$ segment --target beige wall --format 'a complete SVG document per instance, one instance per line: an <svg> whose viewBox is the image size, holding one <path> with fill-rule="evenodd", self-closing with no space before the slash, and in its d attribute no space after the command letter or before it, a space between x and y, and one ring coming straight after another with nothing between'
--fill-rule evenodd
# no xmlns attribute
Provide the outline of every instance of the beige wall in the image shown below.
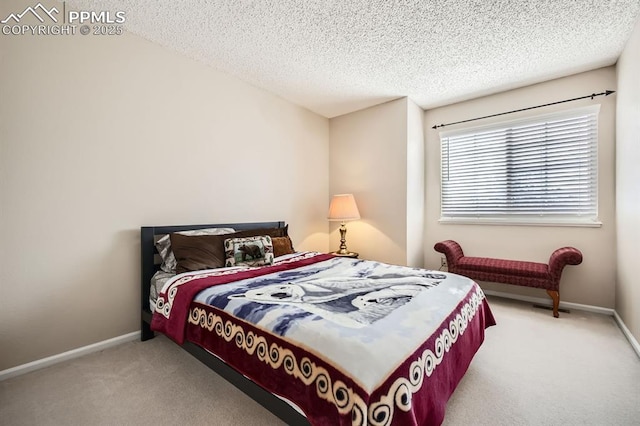
<svg viewBox="0 0 640 426"><path fill-rule="evenodd" d="M425 189L425 168L424 111L416 104L408 98L407 103L407 190L407 225L406 229L407 239L407 259L406 264L413 267L422 267L424 263L424 255L425 249L424 245Z"/></svg>
<svg viewBox="0 0 640 426"><path fill-rule="evenodd" d="M0 370L139 330L139 226L147 225L277 220L287 220L296 248L325 251L329 248L327 220L329 120L130 34L109 37L79 36L0 36L0 284L3 303L0 313ZM0 6L0 15L6 16L12 4Z"/></svg>
<svg viewBox="0 0 640 426"><path fill-rule="evenodd" d="M401 99L328 120L131 34L114 37L0 36L0 291L7 302L0 311L0 370L134 331L139 328L139 229L140 225L239 221L288 220L296 248L323 251L339 247L338 224L327 225L326 214L331 193L353 192L363 219L348 223L348 246L364 258L438 269L440 256L432 248L436 241L448 238L459 240L470 255L509 257L546 262L552 250L562 245L576 245L586 255L583 265L565 269L561 300L616 308L637 339L640 335L640 289L633 270L640 239L638 218L640 83L640 30L638 26L618 65L618 94L510 116L515 117L602 102L600 117L600 228L439 225L439 138L432 125L616 88L615 68L606 68L424 112L408 98ZM485 282L484 288L542 297L541 291ZM1 17L24 6L25 2L13 1L0 4ZM614 167L614 120L617 101L617 163ZM614 218L614 168L616 175L617 214ZM618 229L617 259L615 237L616 216Z"/></svg>
<svg viewBox="0 0 640 426"><path fill-rule="evenodd" d="M409 173L415 173L415 167L408 167L408 151L416 140L415 124L410 145L408 137L408 115L410 100L403 98L342 116L330 119L330 194L353 193L358 204L362 219L348 223L347 241L349 249L360 253L362 258L397 264L407 264L410 251L408 247L407 179ZM339 243L338 223L331 225L330 243L332 250L337 249ZM420 121L415 119L415 108L411 107L413 123Z"/></svg>
<svg viewBox="0 0 640 426"><path fill-rule="evenodd" d="M545 262L556 248L568 245L577 247L583 252L584 260L580 266L570 266L565 269L561 285L561 301L571 302L613 308L615 303L615 274L616 266L615 243L614 190L615 96L583 100L466 124L472 126L571 108L600 103L599 129L599 217L602 223L601 228L476 225L438 224L440 213L440 150L439 131L431 128L435 124L447 123L586 95L607 89L616 90L615 67L608 67L501 93L427 111L425 120L426 162L426 173L425 268L439 268L440 254L432 249L436 242L447 239L454 239L460 243L466 254L478 256L496 257ZM502 284L482 283L483 288L537 297L547 297L543 291ZM465 125L446 127L446 130L461 128Z"/></svg>
<svg viewBox="0 0 640 426"><path fill-rule="evenodd" d="M618 80L616 142L616 203L617 237L617 265L616 310L636 339L640 341L640 282L636 268L640 254L640 77L640 20L637 21L634 31L617 64Z"/></svg>

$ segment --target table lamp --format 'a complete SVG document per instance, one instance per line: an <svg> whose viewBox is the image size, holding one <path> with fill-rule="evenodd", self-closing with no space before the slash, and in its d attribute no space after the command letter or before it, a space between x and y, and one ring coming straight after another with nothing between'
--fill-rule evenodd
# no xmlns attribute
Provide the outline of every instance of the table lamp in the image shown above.
<svg viewBox="0 0 640 426"><path fill-rule="evenodd" d="M341 222L340 231L341 237L339 250L333 253L334 254L342 256L357 256L357 253L349 252L346 243L346 234L347 230L345 225L347 221L360 219L360 215L353 194L339 194L333 196L330 204L328 216L328 221L337 221Z"/></svg>

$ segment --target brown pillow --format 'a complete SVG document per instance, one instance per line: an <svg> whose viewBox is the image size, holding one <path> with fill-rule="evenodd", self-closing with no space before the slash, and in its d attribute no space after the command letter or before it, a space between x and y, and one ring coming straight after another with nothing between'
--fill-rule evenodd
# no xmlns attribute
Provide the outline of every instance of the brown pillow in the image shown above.
<svg viewBox="0 0 640 426"><path fill-rule="evenodd" d="M170 236L172 249L177 262L176 269L177 273L207 269L219 268L224 266L226 257L223 244L225 238L233 234L217 235L208 235L190 236L173 233Z"/></svg>
<svg viewBox="0 0 640 426"><path fill-rule="evenodd" d="M236 232L222 235L208 235L188 236L175 233L170 234L171 244L177 262L176 273L206 269L222 268L225 264L226 256L224 245L225 239L267 235L274 237L287 237L288 225L282 228L266 228L246 230Z"/></svg>
<svg viewBox="0 0 640 426"><path fill-rule="evenodd" d="M274 254L275 257L283 255L288 254L294 253L294 251L290 237L286 236L287 237L272 237L272 241Z"/></svg>

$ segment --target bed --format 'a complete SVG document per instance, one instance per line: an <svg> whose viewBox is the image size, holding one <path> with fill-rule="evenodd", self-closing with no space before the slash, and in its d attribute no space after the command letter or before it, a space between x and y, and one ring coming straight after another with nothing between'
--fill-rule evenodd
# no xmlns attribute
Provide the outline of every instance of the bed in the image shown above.
<svg viewBox="0 0 640 426"><path fill-rule="evenodd" d="M160 331L289 425L437 425L443 421L446 403L484 340L484 330L496 323L480 287L470 279L453 274L342 257L321 253L295 251L290 243L287 224L274 222L148 227L141 227L142 273L141 298L142 302L141 337L145 341ZM161 256L157 248L160 238L173 242L178 271L158 285L155 281L165 267L165 253ZM218 250L221 243L225 266L207 264L208 259L221 255L207 250ZM206 242L206 251L192 250L196 243ZM200 232L219 232L213 236L201 236ZM280 244L284 241L289 243L283 252ZM193 260L203 253L207 259ZM193 269L180 267L190 263Z"/></svg>

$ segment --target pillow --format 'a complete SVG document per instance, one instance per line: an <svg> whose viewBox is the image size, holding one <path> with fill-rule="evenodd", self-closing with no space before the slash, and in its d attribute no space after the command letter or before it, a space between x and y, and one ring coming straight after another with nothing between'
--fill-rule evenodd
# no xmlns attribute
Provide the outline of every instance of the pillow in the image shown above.
<svg viewBox="0 0 640 426"><path fill-rule="evenodd" d="M229 235L225 238L237 238L255 236L265 236L267 235L271 237L283 237L288 236L288 224L284 228L267 228L253 229L238 231L235 232L231 235Z"/></svg>
<svg viewBox="0 0 640 426"><path fill-rule="evenodd" d="M272 241L271 237L267 235L265 236L256 236L240 238L226 238L224 243L226 256L225 267L238 266L263 266L272 264L274 257Z"/></svg>
<svg viewBox="0 0 640 426"><path fill-rule="evenodd" d="M273 237L272 239L274 255L276 257L288 254L294 253L295 251L293 248L292 243L290 237L286 236L287 237Z"/></svg>
<svg viewBox="0 0 640 426"><path fill-rule="evenodd" d="M213 269L223 267L225 262L225 255L223 245L225 235L212 235L190 236L173 233L170 235L171 243L177 264L176 269L177 273L207 269Z"/></svg>
<svg viewBox="0 0 640 426"><path fill-rule="evenodd" d="M176 269L177 273L207 269L219 268L225 266L226 256L224 244L225 240L231 238L242 238L254 236L286 236L287 228L267 228L238 231L233 233L217 235L197 235L189 236L173 233L170 237L177 264Z"/></svg>
<svg viewBox="0 0 640 426"><path fill-rule="evenodd" d="M166 234L159 239L155 244L162 261L160 269L165 272L170 273L176 273L176 269L177 263L173 252L171 248L170 234ZM215 235L228 234L236 231L232 228L204 228L206 229L201 229L182 231L177 232L177 234L186 235Z"/></svg>

